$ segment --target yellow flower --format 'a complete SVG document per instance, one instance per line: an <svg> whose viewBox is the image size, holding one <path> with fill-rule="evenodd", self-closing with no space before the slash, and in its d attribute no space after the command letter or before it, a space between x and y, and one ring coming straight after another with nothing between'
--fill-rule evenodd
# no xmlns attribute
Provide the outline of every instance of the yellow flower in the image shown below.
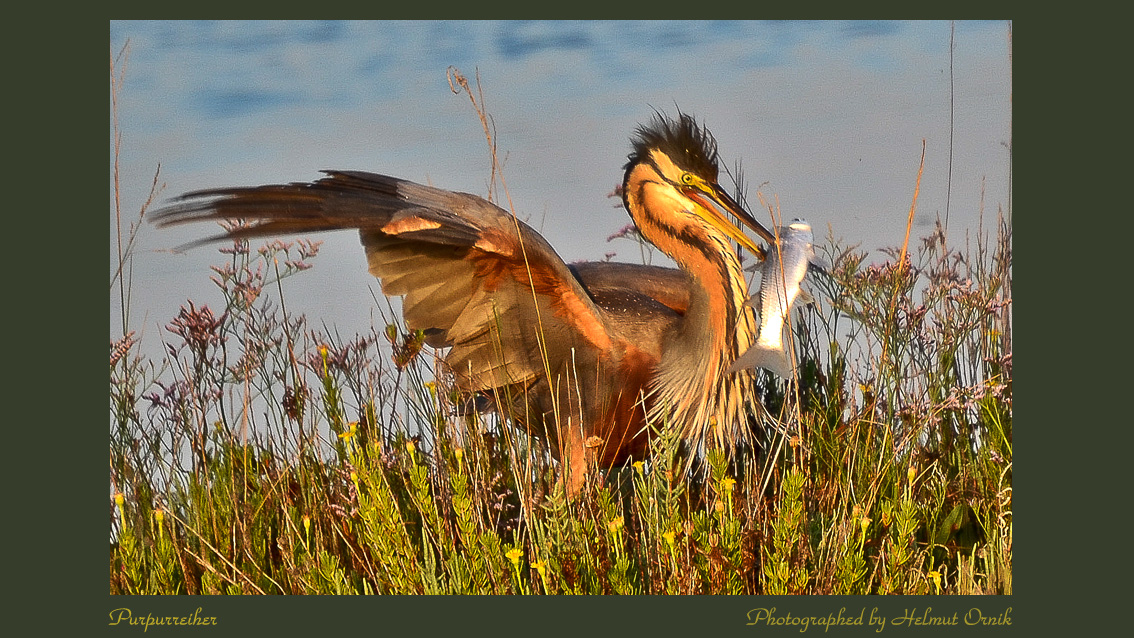
<svg viewBox="0 0 1134 638"><path fill-rule="evenodd" d="M518 566L519 560L523 554L522 550L517 548L513 548L506 552L506 557L511 561L514 566Z"/></svg>
<svg viewBox="0 0 1134 638"><path fill-rule="evenodd" d="M936 592L940 594L941 588L941 577L942 575L940 571L935 570L928 573L934 584Z"/></svg>
<svg viewBox="0 0 1134 638"><path fill-rule="evenodd" d="M728 477L721 480L721 487L722 491L727 492L731 492L736 483L735 479Z"/></svg>
<svg viewBox="0 0 1134 638"><path fill-rule="evenodd" d="M869 526L872 521L872 519L868 517L863 516L860 520L859 524L863 535L865 535Z"/></svg>
<svg viewBox="0 0 1134 638"><path fill-rule="evenodd" d="M634 468L637 472L642 473L644 470L644 463L641 461L637 461L632 464Z"/></svg>
<svg viewBox="0 0 1134 638"><path fill-rule="evenodd" d="M546 568L545 564L541 561L536 562L532 563L532 567L536 569L542 579L545 576Z"/></svg>
<svg viewBox="0 0 1134 638"><path fill-rule="evenodd" d="M662 536L663 538L671 548L675 546L675 535L673 531L664 532Z"/></svg>
<svg viewBox="0 0 1134 638"><path fill-rule="evenodd" d="M357 433L358 425L358 421L353 421L348 423L347 430L338 436L342 439L347 440L351 438Z"/></svg>
<svg viewBox="0 0 1134 638"><path fill-rule="evenodd" d="M412 456L414 453L416 448L415 444L413 440L407 440L405 446L408 453Z"/></svg>
<svg viewBox="0 0 1134 638"><path fill-rule="evenodd" d="M302 520L305 532L309 534L311 524L311 520L309 515L303 515Z"/></svg>
<svg viewBox="0 0 1134 638"><path fill-rule="evenodd" d="M113 498L116 505L120 508L122 508L124 503L124 496L122 492L115 493Z"/></svg>
<svg viewBox="0 0 1134 638"><path fill-rule="evenodd" d="M154 516L156 521L159 526L161 525L164 519L164 511L160 508L156 508L154 511Z"/></svg>
<svg viewBox="0 0 1134 638"><path fill-rule="evenodd" d="M608 527L611 533L615 533L619 530L624 526L624 518L620 516L608 522Z"/></svg>

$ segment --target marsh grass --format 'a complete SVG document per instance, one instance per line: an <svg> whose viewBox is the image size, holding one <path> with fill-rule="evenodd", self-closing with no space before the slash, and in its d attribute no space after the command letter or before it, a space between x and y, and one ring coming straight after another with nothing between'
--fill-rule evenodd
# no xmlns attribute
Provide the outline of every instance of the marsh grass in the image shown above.
<svg viewBox="0 0 1134 638"><path fill-rule="evenodd" d="M1000 216L991 242L979 230L974 251L949 248L941 227L912 250L896 249L880 263L829 238L830 276L808 278L819 304L800 313L795 329L802 372L788 385L761 372L760 399L775 420L766 444L737 463L711 450L693 475L684 475L681 440L659 422L650 460L603 473L570 502L555 487L556 466L540 443L504 426L499 418L470 411L421 334L404 329L392 311L383 327L345 339L288 312L283 281L311 266L319 245L305 241L225 245L211 278L223 294L224 307L216 310L188 301L165 328L163 360L146 359L129 330L110 344L110 415L109 590L115 594L426 593L529 594L973 594L1012 593L1012 461L1011 227Z"/></svg>

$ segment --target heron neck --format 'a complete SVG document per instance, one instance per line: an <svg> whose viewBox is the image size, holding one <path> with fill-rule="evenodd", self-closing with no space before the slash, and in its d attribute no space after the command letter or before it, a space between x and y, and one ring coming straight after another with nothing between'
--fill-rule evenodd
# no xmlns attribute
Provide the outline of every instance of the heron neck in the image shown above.
<svg viewBox="0 0 1134 638"><path fill-rule="evenodd" d="M746 401L750 398L752 378L750 373L727 374L728 366L754 343L757 329L753 309L746 305L747 288L735 250L725 235L692 215L675 213L688 204L646 163L628 168L623 189L624 202L643 237L677 262L690 278L690 304L683 317L662 340L660 360L652 382L650 418L653 423L668 422L682 431L684 438L696 447L711 439L727 446L737 441L740 429L746 422Z"/></svg>
<svg viewBox="0 0 1134 638"><path fill-rule="evenodd" d="M747 297L747 286L739 262L733 249L722 236L711 236L703 251L692 247L682 255L671 255L682 269L690 275L691 294L689 307L673 338L671 346L663 356L662 363L672 360L674 365L697 369L708 377L719 378L730 364L754 342L756 330L754 311L744 303Z"/></svg>
<svg viewBox="0 0 1134 638"><path fill-rule="evenodd" d="M757 330L754 310L746 304L747 286L736 253L723 235L705 231L705 236L696 241L675 242L669 247L663 239L658 245L672 257L689 276L691 294L688 310L665 344L658 368L655 410L667 412L671 421L683 429L687 439L698 442L711 438L720 443L735 443L739 426L747 419L745 402L750 396L751 375L745 373L729 375L726 370L737 357L754 343Z"/></svg>

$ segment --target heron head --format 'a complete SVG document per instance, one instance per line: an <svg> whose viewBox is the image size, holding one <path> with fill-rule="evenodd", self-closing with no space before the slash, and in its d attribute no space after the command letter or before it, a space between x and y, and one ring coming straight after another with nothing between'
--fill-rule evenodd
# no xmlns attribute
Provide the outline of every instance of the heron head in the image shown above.
<svg viewBox="0 0 1134 638"><path fill-rule="evenodd" d="M719 161L715 137L690 115L679 112L676 119L658 113L649 124L640 126L632 140L633 150L625 167L626 173L623 190L624 201L633 216L636 212L631 204L630 182L646 180L667 190L666 197L653 198L650 213L661 226L677 228L679 216L692 214L735 241L762 259L766 252L724 215L729 213L768 242L774 242L774 235L758 221L721 187L718 181Z"/></svg>

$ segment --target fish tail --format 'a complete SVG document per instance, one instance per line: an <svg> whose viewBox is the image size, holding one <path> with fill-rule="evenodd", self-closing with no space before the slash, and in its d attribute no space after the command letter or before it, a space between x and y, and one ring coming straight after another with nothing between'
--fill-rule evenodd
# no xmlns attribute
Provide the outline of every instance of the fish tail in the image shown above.
<svg viewBox="0 0 1134 638"><path fill-rule="evenodd" d="M792 378L792 367L789 356L785 349L781 347L772 347L758 342L731 364L729 371L730 373L749 368L764 368L784 378Z"/></svg>

